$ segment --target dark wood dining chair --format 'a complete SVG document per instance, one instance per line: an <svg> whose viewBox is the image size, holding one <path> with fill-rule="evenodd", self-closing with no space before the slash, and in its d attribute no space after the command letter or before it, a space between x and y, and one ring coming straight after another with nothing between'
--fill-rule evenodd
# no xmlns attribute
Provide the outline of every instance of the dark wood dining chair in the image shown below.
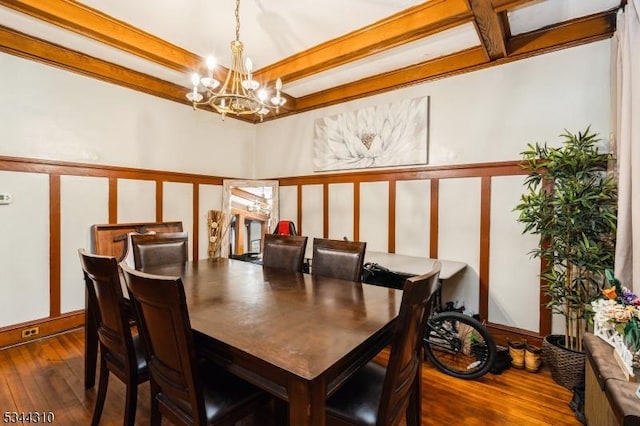
<svg viewBox="0 0 640 426"><path fill-rule="evenodd" d="M135 269L142 270L146 267L167 264L188 262L188 232L172 232L170 233L140 234L135 234L131 236Z"/></svg>
<svg viewBox="0 0 640 426"><path fill-rule="evenodd" d="M149 373L144 353L142 342L138 335L132 335L129 320L129 315L125 305L121 277L116 257L93 255L80 248L79 253L87 291L88 298L94 309L98 335L100 358L100 369L98 390L92 420L92 425L98 425L102 413L106 396L110 373L112 373L126 384L126 399L124 421L124 425L133 425L136 414L138 384L149 380Z"/></svg>
<svg viewBox="0 0 640 426"><path fill-rule="evenodd" d="M186 302L183 284L180 278L151 275L122 265L131 299L139 319L138 326L145 343L150 373L151 405L151 425L160 425L162 416L179 425L207 425L232 424L254 412L269 400L268 394L218 367L197 358L195 345Z"/></svg>
<svg viewBox="0 0 640 426"><path fill-rule="evenodd" d="M312 275L318 275L340 279L359 282L361 281L363 265L366 248L366 242L357 242L341 240L314 238L311 272Z"/></svg>
<svg viewBox="0 0 640 426"><path fill-rule="evenodd" d="M386 368L372 361L367 364L351 376L327 401L327 424L369 426L385 426L401 424L402 417L406 417L406 424L411 426L420 424L421 412L421 395L420 388L423 347L422 339L430 309L430 301L439 288L440 263L436 262L432 271L425 275L408 278L405 282L399 315L396 319L388 363Z"/></svg>
<svg viewBox="0 0 640 426"><path fill-rule="evenodd" d="M265 234L263 253L263 266L265 267L297 272L303 272L304 258L307 242L307 236L280 235L272 234Z"/></svg>

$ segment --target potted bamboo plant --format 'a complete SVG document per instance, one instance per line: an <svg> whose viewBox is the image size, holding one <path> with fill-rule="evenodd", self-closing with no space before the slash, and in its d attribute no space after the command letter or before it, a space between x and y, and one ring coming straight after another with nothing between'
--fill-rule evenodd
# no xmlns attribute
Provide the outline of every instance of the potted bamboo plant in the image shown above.
<svg viewBox="0 0 640 426"><path fill-rule="evenodd" d="M543 343L543 360L550 367L554 380L571 390L579 379L584 365L584 357L582 339L588 325L585 316L591 301L600 294L604 281L604 270L613 268L617 210L617 188L614 179L606 172L610 155L599 150L600 138L588 128L583 132L576 135L566 131L561 135L562 143L560 147L550 147L545 144L529 144L527 150L523 152L523 168L529 172L525 182L526 190L515 209L519 214L518 221L525 225L523 233L540 235L540 245L531 251L532 256L541 260L542 264L541 276L548 299L547 307L555 313L565 317L565 334L547 336Z"/></svg>

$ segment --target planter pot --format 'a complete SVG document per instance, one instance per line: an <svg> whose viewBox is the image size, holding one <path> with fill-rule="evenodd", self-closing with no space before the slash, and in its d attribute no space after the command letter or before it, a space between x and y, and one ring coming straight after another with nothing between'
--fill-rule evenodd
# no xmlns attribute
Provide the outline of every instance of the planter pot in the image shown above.
<svg viewBox="0 0 640 426"><path fill-rule="evenodd" d="M544 338L542 346L542 354L543 362L550 368L552 377L557 383L572 391L575 386L580 384L584 373L585 357L585 353L571 350L564 347L564 336L558 335L549 335Z"/></svg>

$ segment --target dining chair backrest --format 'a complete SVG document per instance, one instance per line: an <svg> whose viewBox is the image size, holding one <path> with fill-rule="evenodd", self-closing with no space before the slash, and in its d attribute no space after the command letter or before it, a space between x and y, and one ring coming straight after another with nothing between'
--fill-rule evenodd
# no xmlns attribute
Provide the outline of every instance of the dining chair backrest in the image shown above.
<svg viewBox="0 0 640 426"><path fill-rule="evenodd" d="M138 327L145 343L151 381L151 425L161 425L163 415L176 425L230 425L256 411L269 400L269 395L258 388L240 379L222 368L203 358L198 358L182 280L178 277L152 275L123 265L122 267L134 308L139 318Z"/></svg>
<svg viewBox="0 0 640 426"><path fill-rule="evenodd" d="M135 234L131 236L135 269L142 270L147 267L166 264L179 263L185 263L188 259L188 236L187 232L173 232L169 233L141 234Z"/></svg>
<svg viewBox="0 0 640 426"><path fill-rule="evenodd" d="M417 387L415 382L421 379L418 374L420 365L422 361L423 336L430 313L431 301L440 286L439 277L441 266L440 262L435 262L433 269L429 273L419 276L408 278L404 286L400 310L394 326L395 328L378 412L377 425L384 425L398 424L407 411L411 394Z"/></svg>
<svg viewBox="0 0 640 426"><path fill-rule="evenodd" d="M263 266L266 267L296 272L303 272L304 258L307 242L307 236L301 236L279 235L273 234L265 234L263 253Z"/></svg>
<svg viewBox="0 0 640 426"><path fill-rule="evenodd" d="M193 424L205 424L206 417L202 384L197 375L196 366L196 355L183 284L180 278L151 275L140 271L136 271L123 264L122 268L125 275L131 299L138 317L138 326L144 341L152 384L152 393L158 395L155 399L159 402L161 411L180 417L193 414Z"/></svg>
<svg viewBox="0 0 640 426"><path fill-rule="evenodd" d="M313 245L313 254L311 270L311 275L318 275L346 280L359 282L361 281L363 265L366 248L366 242L357 242L341 240L314 238Z"/></svg>
<svg viewBox="0 0 640 426"><path fill-rule="evenodd" d="M97 424L101 415L107 390L109 370L127 385L127 398L125 412L125 423L133 424L135 417L138 384L148 380L148 372L142 349L137 336L133 336L130 327L130 311L126 306L126 300L123 293L120 268L115 257L90 254L80 248L79 254L85 282L88 300L95 313L101 360L100 366L101 370L99 388L92 423Z"/></svg>

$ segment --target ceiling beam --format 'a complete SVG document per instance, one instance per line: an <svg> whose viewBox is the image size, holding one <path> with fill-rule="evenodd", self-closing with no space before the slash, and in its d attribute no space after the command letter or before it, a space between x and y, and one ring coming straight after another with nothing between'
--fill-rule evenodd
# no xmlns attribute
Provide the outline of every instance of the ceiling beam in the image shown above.
<svg viewBox="0 0 640 426"><path fill-rule="evenodd" d="M296 104L296 112L300 112L327 106L387 91L422 82L443 75L458 71L462 73L464 69L486 63L487 59L483 48L477 47L454 54L378 75L298 98Z"/></svg>
<svg viewBox="0 0 640 426"><path fill-rule="evenodd" d="M505 57L507 53L505 39L505 31L502 25L502 20L494 10L490 0L469 0L475 20L476 28L489 58L493 60Z"/></svg>
<svg viewBox="0 0 640 426"><path fill-rule="evenodd" d="M540 1L538 0L491 0L492 6L496 12L500 12L510 10L524 5L528 3L535 3Z"/></svg>
<svg viewBox="0 0 640 426"><path fill-rule="evenodd" d="M508 56L514 56L527 55L536 52L546 52L611 37L616 28L616 10L613 10L561 23L553 27L534 31L512 37L507 44Z"/></svg>
<svg viewBox="0 0 640 426"><path fill-rule="evenodd" d="M438 32L473 20L473 16L466 0L432 0L401 12L363 28L301 52L283 60L258 70L256 75L260 81L272 81L279 77L286 82L294 81L365 57L404 44L408 43Z"/></svg>
<svg viewBox="0 0 640 426"><path fill-rule="evenodd" d="M202 60L199 56L179 47L87 6L72 0L0 0L1 5L56 26L66 29L110 46L127 52L174 70L185 72L196 70L201 66Z"/></svg>
<svg viewBox="0 0 640 426"><path fill-rule="evenodd" d="M100 59L83 54L28 35L0 25L0 51L24 58L47 64L59 68L122 86L187 105L192 105L185 97L185 91L183 87Z"/></svg>

